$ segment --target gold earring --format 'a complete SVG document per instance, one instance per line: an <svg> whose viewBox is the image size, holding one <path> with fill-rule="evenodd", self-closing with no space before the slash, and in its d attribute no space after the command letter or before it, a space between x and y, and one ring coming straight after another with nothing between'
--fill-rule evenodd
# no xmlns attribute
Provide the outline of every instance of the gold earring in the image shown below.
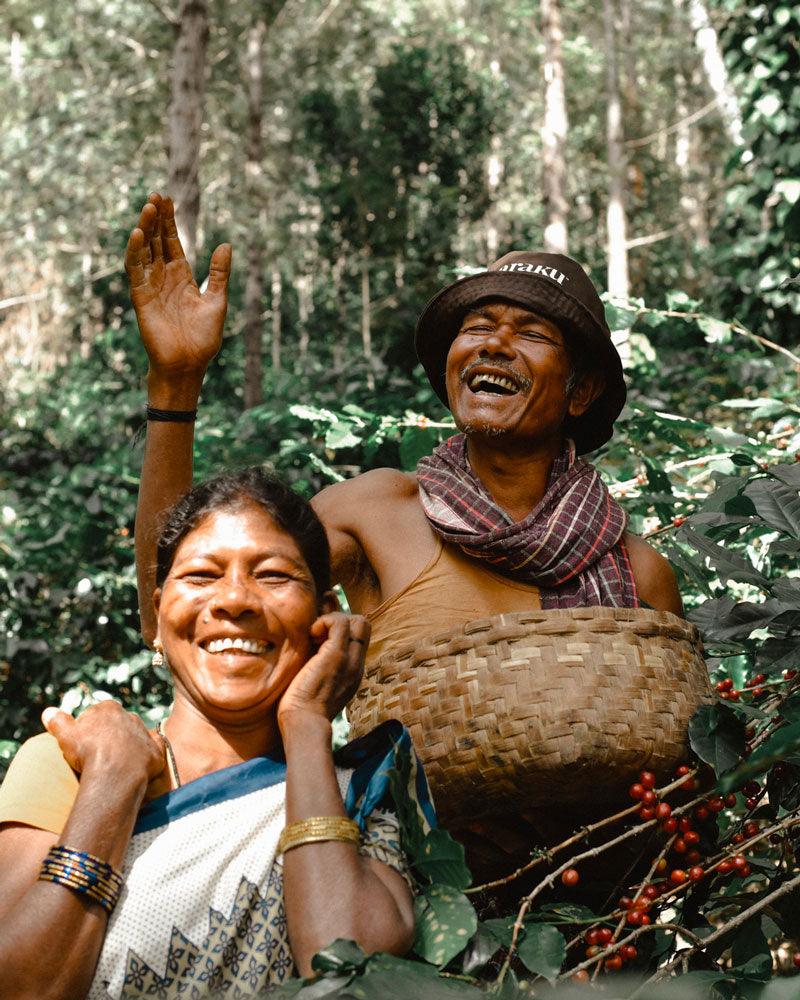
<svg viewBox="0 0 800 1000"><path fill-rule="evenodd" d="M155 645L151 662L153 667L159 668L164 666L164 662L165 662L161 646Z"/></svg>

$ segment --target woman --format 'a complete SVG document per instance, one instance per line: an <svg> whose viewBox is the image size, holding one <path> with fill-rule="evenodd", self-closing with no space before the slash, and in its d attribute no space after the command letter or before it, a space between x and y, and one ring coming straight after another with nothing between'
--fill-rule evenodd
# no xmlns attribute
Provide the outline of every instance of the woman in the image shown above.
<svg viewBox="0 0 800 1000"><path fill-rule="evenodd" d="M3 998L76 998L248 996L293 974L311 974L310 957L337 937L354 939L367 951L406 952L414 938L413 906L396 820L385 794L394 751L384 728L346 748L334 764L330 721L359 680L369 626L362 617L339 614L328 583L328 553L324 530L308 505L285 486L254 469L197 486L177 505L159 539L155 609L158 625L156 649L169 665L175 689L172 713L155 734L111 701L93 706L76 720L51 708L44 714L48 733L27 742L15 759L0 792L0 970ZM420 809L429 810L420 772Z"/></svg>

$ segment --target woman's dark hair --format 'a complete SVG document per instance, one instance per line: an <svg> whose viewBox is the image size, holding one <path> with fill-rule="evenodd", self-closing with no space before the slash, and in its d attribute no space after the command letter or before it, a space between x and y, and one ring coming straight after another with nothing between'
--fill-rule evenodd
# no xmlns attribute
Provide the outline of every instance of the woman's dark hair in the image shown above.
<svg viewBox="0 0 800 1000"><path fill-rule="evenodd" d="M330 587L330 552L324 528L308 502L277 478L256 467L250 467L234 473L225 474L194 486L170 511L157 543L156 585L161 587L171 567L178 545L206 516L220 509L235 509L251 502L263 508L279 528L288 533L295 541L311 572L319 599Z"/></svg>

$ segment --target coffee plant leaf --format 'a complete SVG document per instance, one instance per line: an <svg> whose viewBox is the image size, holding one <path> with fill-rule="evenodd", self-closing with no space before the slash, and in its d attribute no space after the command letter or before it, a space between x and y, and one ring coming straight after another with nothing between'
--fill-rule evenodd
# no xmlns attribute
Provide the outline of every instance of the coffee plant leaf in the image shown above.
<svg viewBox="0 0 800 1000"><path fill-rule="evenodd" d="M787 485L800 489L800 462L770 466L769 473L779 479Z"/></svg>
<svg viewBox="0 0 800 1000"><path fill-rule="evenodd" d="M517 944L517 952L520 959L530 971L547 979L552 985L557 977L566 957L566 945L563 935L553 926L548 924L530 925L526 925L524 938Z"/></svg>
<svg viewBox="0 0 800 1000"><path fill-rule="evenodd" d="M340 973L357 971L364 967L367 957L364 952L354 941L347 939L336 939L327 947L314 955L311 961L312 968L317 972L333 972Z"/></svg>
<svg viewBox="0 0 800 1000"><path fill-rule="evenodd" d="M745 493L753 502L759 515L769 526L800 540L800 496L797 489L779 480L762 478L749 482L745 489Z"/></svg>
<svg viewBox="0 0 800 1000"><path fill-rule="evenodd" d="M795 691L784 699L778 707L778 713L787 723L800 723L800 691Z"/></svg>
<svg viewBox="0 0 800 1000"><path fill-rule="evenodd" d="M743 583L751 583L760 588L765 588L769 581L753 566L752 562L732 549L724 548L705 535L699 533L684 525L679 532L680 539L686 542L708 559L710 566L717 571L723 584L730 580Z"/></svg>
<svg viewBox="0 0 800 1000"><path fill-rule="evenodd" d="M413 949L418 956L440 968L445 966L458 954L465 949L477 928L477 915L468 898L452 887L436 884L422 890L415 900L416 934Z"/></svg>
<svg viewBox="0 0 800 1000"><path fill-rule="evenodd" d="M481 922L480 926L486 929L495 939L498 943L504 947L509 947L511 943L513 935L513 929L516 918L515 916L506 916L508 917L491 918Z"/></svg>
<svg viewBox="0 0 800 1000"><path fill-rule="evenodd" d="M467 888L472 881L470 872L465 863L465 849L446 830L436 829L428 833L414 857L414 869L431 881L443 883L459 890Z"/></svg>
<svg viewBox="0 0 800 1000"><path fill-rule="evenodd" d="M787 612L793 610L780 601L773 599L758 603L743 601L738 603L727 595L721 598L708 601L691 611L687 617L698 626L707 642L718 640L739 640L748 638L755 630L783 621ZM793 627L793 622L785 619L785 626Z"/></svg>
<svg viewBox="0 0 800 1000"><path fill-rule="evenodd" d="M545 904L540 907L536 917L544 922L555 923L563 922L572 923L593 923L600 918L589 907L579 904L554 902Z"/></svg>
<svg viewBox="0 0 800 1000"><path fill-rule="evenodd" d="M698 317L696 321L698 326L703 333L707 343L714 344L720 344L729 343L732 337L732 333L731 324L719 320L712 317L703 315Z"/></svg>
<svg viewBox="0 0 800 1000"><path fill-rule="evenodd" d="M434 428L412 426L405 429L400 440L399 449L400 459L403 470L411 472L415 470L420 459L431 454L440 441L440 436Z"/></svg>
<svg viewBox="0 0 800 1000"><path fill-rule="evenodd" d="M466 974L473 975L485 968L497 952L501 945L496 936L483 923L479 923L477 929L468 944L461 963L462 971Z"/></svg>
<svg viewBox="0 0 800 1000"><path fill-rule="evenodd" d="M749 779L765 773L775 764L781 761L800 765L800 722L782 727L775 732L733 771L725 775L719 783L719 790L723 793L739 787Z"/></svg>
<svg viewBox="0 0 800 1000"><path fill-rule="evenodd" d="M688 733L691 746L700 759L711 765L718 775L723 774L736 766L743 753L745 745L744 723L730 707L720 702L700 706L689 722Z"/></svg>
<svg viewBox="0 0 800 1000"><path fill-rule="evenodd" d="M479 997L484 995L477 988L466 982L441 977L435 967L415 961L399 958L385 954L377 954L372 956L364 969L348 983L339 995L344 1000L415 1000L452 1000L459 997Z"/></svg>

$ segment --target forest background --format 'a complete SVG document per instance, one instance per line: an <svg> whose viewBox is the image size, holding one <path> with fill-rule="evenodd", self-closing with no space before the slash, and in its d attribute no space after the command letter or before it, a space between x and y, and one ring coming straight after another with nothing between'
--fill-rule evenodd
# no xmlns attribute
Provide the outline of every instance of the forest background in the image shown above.
<svg viewBox="0 0 800 1000"><path fill-rule="evenodd" d="M608 316L631 384L615 438L594 458L639 530L674 562L690 614L703 630L713 681L766 675L764 693L717 706L694 750L718 772L735 773L744 741L767 748L761 778L797 753L791 673L800 663L798 352L796 330L800 296L800 5L719 0L412 0L108 1L5 0L2 57L0 355L0 754L6 763L22 739L40 730L39 712L52 703L77 711L97 697L116 696L149 720L160 718L169 699L167 678L154 670L138 633L132 540L146 369L120 263L128 232L151 189L174 195L185 245L201 282L215 243L234 243L234 268L226 341L205 386L197 428L197 475L264 461L309 494L330 481L380 464L411 469L453 426L415 363L410 343L416 316L437 288L515 248L563 250L580 259L606 294ZM798 933L773 910L744 958L721 937L704 988L719 996L759 995ZM763 899L796 876L790 837L799 784L790 773L789 792L726 813L725 837L754 809L779 842L742 890ZM506 966L499 989L523 989L524 976L556 981L573 959L542 959L545 939L520 923L514 945L529 940L527 967ZM466 990L502 966L494 949L482 963L466 961L461 950L444 955L421 941L416 952L436 970L458 969ZM332 959L326 974L364 978L371 967L351 955ZM645 963L666 965L670 952L649 950ZM507 951L511 938L495 925L492 940ZM710 891L702 914L729 889Z"/></svg>

